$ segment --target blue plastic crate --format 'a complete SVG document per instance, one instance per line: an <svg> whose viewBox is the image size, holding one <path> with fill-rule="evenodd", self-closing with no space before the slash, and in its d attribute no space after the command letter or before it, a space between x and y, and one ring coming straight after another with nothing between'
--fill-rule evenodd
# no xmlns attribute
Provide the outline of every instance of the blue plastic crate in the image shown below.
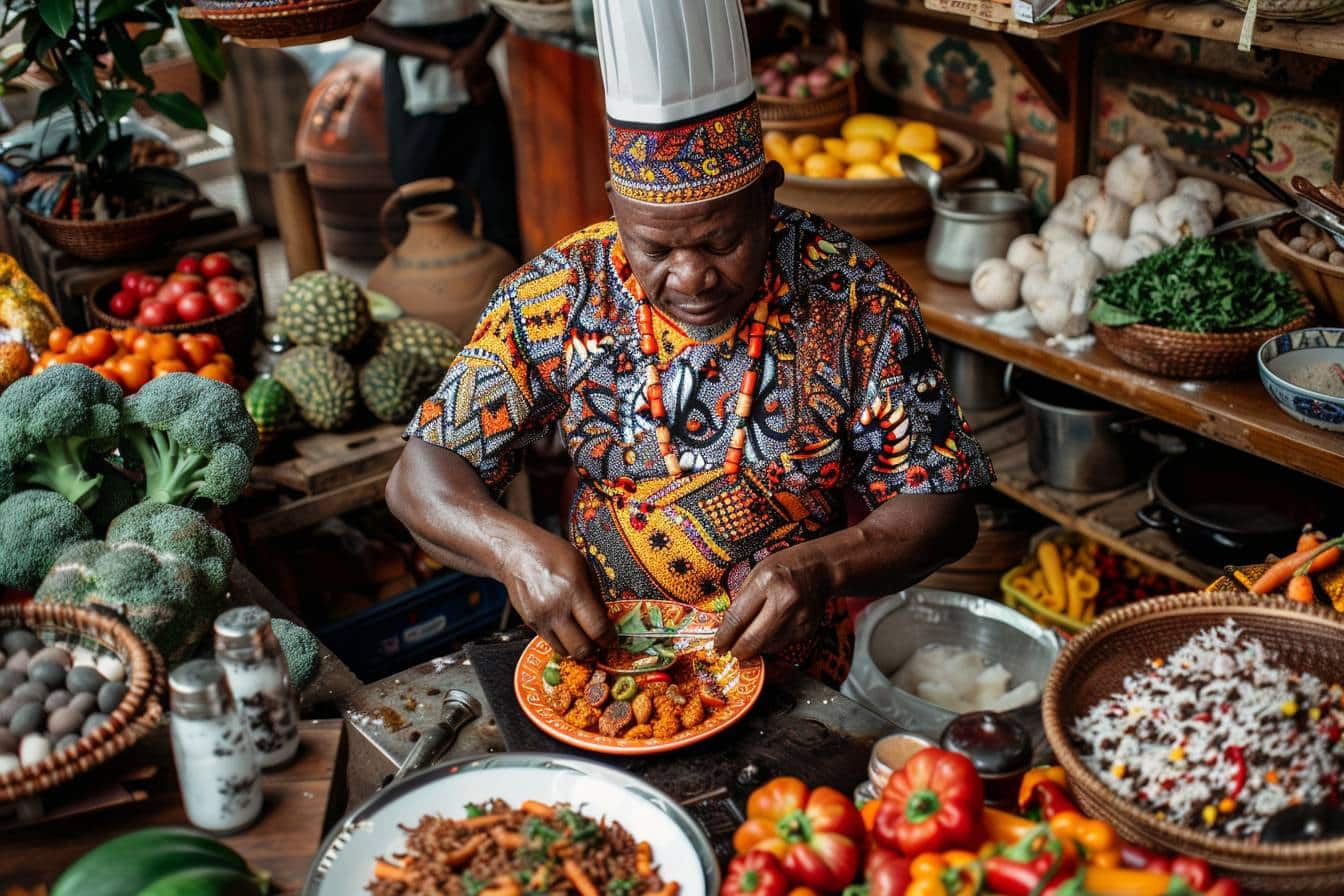
<svg viewBox="0 0 1344 896"><path fill-rule="evenodd" d="M497 627L507 601L507 590L497 581L456 573L449 573L429 581L401 595L319 630L316 635L365 682L377 680L448 652L454 642L480 635Z"/></svg>

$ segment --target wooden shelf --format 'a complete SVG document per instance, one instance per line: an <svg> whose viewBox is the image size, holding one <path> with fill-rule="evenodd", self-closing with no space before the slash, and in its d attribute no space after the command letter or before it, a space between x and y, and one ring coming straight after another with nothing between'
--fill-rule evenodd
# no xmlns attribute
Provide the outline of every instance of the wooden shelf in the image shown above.
<svg viewBox="0 0 1344 896"><path fill-rule="evenodd" d="M1142 12L1134 7L1147 5L1147 0L1130 0L1102 11L1061 21L1036 24L1022 23L1014 17L1011 5L993 0L925 0L925 7L931 11L963 17L972 25L978 28L1030 39L1056 39L1113 20Z"/></svg>
<svg viewBox="0 0 1344 896"><path fill-rule="evenodd" d="M1118 20L1122 24L1148 28L1183 35L1235 43L1239 41L1243 17L1242 12L1217 3L1188 4L1160 1L1142 10L1134 11ZM1277 21L1258 17L1254 26L1253 45L1257 47L1280 49L1324 58L1344 59L1344 22L1317 24Z"/></svg>
<svg viewBox="0 0 1344 896"><path fill-rule="evenodd" d="M989 330L976 321L985 316L965 287L944 283L933 278L926 269L922 241L881 245L877 250L911 285L918 297L928 331L957 343L1087 391L1234 448L1339 485L1344 485L1344 437L1299 423L1280 410L1253 374L1229 380L1181 381L1158 377L1130 368L1099 345L1076 355L1047 345L1040 332L1024 340Z"/></svg>

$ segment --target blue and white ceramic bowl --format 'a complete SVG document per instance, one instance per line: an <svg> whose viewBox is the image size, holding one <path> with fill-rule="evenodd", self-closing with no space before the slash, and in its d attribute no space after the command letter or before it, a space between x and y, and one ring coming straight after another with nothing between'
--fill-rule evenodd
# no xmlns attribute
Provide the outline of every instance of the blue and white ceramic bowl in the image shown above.
<svg viewBox="0 0 1344 896"><path fill-rule="evenodd" d="M1263 385L1281 408L1290 416L1305 423L1334 432L1344 432L1344 399L1308 389L1291 382L1295 374L1314 365L1334 363L1344 364L1344 328L1313 327L1294 331L1270 339L1261 346L1257 356L1258 368Z"/></svg>

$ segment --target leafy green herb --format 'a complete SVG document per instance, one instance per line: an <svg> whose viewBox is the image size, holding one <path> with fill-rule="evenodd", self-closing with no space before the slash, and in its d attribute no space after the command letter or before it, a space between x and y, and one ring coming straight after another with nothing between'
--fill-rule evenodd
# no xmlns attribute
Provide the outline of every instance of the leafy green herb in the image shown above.
<svg viewBox="0 0 1344 896"><path fill-rule="evenodd" d="M607 884L605 890L606 896L633 896L636 892L637 888L641 882L637 879L612 879Z"/></svg>
<svg viewBox="0 0 1344 896"><path fill-rule="evenodd" d="M484 808L478 804L472 803L467 803L465 808L466 817L470 819L480 817L486 814Z"/></svg>
<svg viewBox="0 0 1344 896"><path fill-rule="evenodd" d="M1187 239L1100 280L1094 290L1095 304L1089 316L1095 324L1118 327L1141 323L1187 332L1216 333L1283 326L1305 312L1301 296L1286 274L1263 269L1251 251L1235 243L1204 238Z"/></svg>
<svg viewBox="0 0 1344 896"><path fill-rule="evenodd" d="M558 813L557 818L569 829L570 839L576 842L582 842L596 838L600 832L598 825L594 821L563 807Z"/></svg>
<svg viewBox="0 0 1344 896"><path fill-rule="evenodd" d="M561 832L547 825L538 818L528 818L524 823L520 832L525 842L530 846L539 846L543 848L547 848L562 836Z"/></svg>
<svg viewBox="0 0 1344 896"><path fill-rule="evenodd" d="M461 881L466 892L467 896L476 896L482 891L487 888L487 882L476 877L469 871L464 871L461 876Z"/></svg>

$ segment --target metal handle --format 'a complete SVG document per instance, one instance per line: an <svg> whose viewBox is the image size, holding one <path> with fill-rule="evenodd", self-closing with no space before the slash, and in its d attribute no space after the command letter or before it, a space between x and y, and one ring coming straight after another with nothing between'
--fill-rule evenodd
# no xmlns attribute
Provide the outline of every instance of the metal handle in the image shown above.
<svg viewBox="0 0 1344 896"><path fill-rule="evenodd" d="M478 239L482 237L482 211L479 201L474 192L464 185L449 177L434 177L415 181L400 187L390 195L384 203L379 214L380 240L386 253L391 254L394 250L387 236L391 215L400 209L400 204L404 201L427 195L441 193L460 193L466 196L473 212L471 234Z"/></svg>
<svg viewBox="0 0 1344 896"><path fill-rule="evenodd" d="M444 700L444 717L439 723L420 731L420 736L399 768L383 782L383 786L399 780L413 773L432 766L452 745L461 729L480 716L482 707L479 701L472 695L464 691L454 689L449 691Z"/></svg>
<svg viewBox="0 0 1344 896"><path fill-rule="evenodd" d="M1142 523L1150 528L1162 531L1168 531L1174 529L1177 524L1177 519L1166 507L1154 501L1136 511L1136 516Z"/></svg>
<svg viewBox="0 0 1344 896"><path fill-rule="evenodd" d="M1282 203L1295 208L1298 204L1298 199L1291 192L1274 181L1261 171L1252 159L1234 152L1229 152L1226 157L1241 173Z"/></svg>
<svg viewBox="0 0 1344 896"><path fill-rule="evenodd" d="M1119 435L1123 435L1135 430L1139 429L1149 420L1146 416L1141 415L1130 418L1112 421L1108 424L1108 428L1111 433Z"/></svg>

